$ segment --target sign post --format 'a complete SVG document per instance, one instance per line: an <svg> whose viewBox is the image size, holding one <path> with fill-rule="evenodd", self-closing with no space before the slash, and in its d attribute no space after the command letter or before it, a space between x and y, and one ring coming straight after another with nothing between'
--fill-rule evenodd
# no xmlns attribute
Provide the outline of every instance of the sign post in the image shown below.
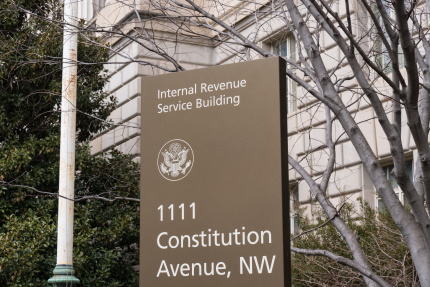
<svg viewBox="0 0 430 287"><path fill-rule="evenodd" d="M145 78L142 82L141 197L140 287L207 287L211 286L236 287L240 286L255 287L267 286L278 287L290 285L289 200L288 187L285 62L279 57Z"/></svg>

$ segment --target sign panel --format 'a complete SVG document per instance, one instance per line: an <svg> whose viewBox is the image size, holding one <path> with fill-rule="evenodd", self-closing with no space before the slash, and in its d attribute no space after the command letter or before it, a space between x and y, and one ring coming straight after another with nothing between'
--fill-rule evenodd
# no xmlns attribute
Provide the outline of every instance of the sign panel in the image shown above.
<svg viewBox="0 0 430 287"><path fill-rule="evenodd" d="M289 286L290 277L289 236L289 197L288 188L285 63L280 57L151 77L142 78L141 198L140 283L140 287L210 287L267 286L274 287Z"/></svg>

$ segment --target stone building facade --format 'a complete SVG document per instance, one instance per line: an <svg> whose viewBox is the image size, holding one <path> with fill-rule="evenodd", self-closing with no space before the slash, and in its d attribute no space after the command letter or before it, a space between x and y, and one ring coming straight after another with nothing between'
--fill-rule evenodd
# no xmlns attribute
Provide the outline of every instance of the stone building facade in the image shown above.
<svg viewBox="0 0 430 287"><path fill-rule="evenodd" d="M110 117L114 125L94 138L91 143L93 153L99 153L115 148L125 153L134 154L136 162L140 160L140 124L141 78L167 72L152 65L156 65L169 69L173 67L164 57L150 51L133 38L144 35L144 29L149 29L149 36L157 42L157 48L170 55L185 69L195 69L263 57L234 43L221 41L224 36L218 31L228 32L216 23L211 25L219 30L200 30L205 34L197 38L199 27L187 27L180 33L178 27L168 21L168 15L161 15L159 9L145 0L138 1L124 0L80 0L80 18L85 19L90 27L96 27L97 32L111 49L111 56L107 65L110 77L106 90L114 95L118 101L117 108ZM282 8L277 1L220 1L216 3L203 0L197 3L229 25L234 25L236 29L249 38L261 48L271 52L294 60L297 54L294 38L281 18L273 16L274 9L281 14ZM326 145L326 124L324 106L289 79L288 86L288 103L289 147L290 153L313 177L318 178L324 170L328 159ZM382 207L373 185L353 145L337 120L333 120L334 137L336 141L336 159L335 170L328 189L328 195L334 204L339 206L346 201L357 203L360 198L364 198L372 207ZM350 91L357 84L350 80L341 92L343 101L362 129L373 150L386 170L389 178L392 164L389 143L375 117L374 112L364 98ZM321 33L318 40L321 45L326 66L338 75L352 75L351 69L334 41L326 33ZM296 171L290 169L290 176L292 199L311 212L313 206L309 188ZM402 135L405 151L409 160L408 170L412 174L416 152L416 147L408 129L402 129ZM367 21L357 4L353 4L354 35L360 36L365 29ZM332 8L343 18L346 14L345 1L332 1ZM390 118L393 119L392 102L387 97L380 96ZM382 91L389 89L383 82L375 76L375 85ZM398 197L404 202L403 196L399 188ZM120 31L125 37L108 31ZM298 70L297 75L306 79ZM187 33L186 29L191 29L194 33ZM375 48L369 44L368 49ZM157 1L161 6L163 1Z"/></svg>

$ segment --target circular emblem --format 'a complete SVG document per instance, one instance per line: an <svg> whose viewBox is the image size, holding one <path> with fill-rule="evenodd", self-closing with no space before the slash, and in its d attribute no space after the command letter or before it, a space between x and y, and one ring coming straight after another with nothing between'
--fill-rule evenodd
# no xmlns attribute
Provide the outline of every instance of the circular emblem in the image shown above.
<svg viewBox="0 0 430 287"><path fill-rule="evenodd" d="M166 179L170 181L178 181L182 179L188 175L192 168L194 161L194 156L193 151L191 147L186 141L179 139L175 139L166 143L160 150L158 156L157 163L158 169L161 175Z"/></svg>

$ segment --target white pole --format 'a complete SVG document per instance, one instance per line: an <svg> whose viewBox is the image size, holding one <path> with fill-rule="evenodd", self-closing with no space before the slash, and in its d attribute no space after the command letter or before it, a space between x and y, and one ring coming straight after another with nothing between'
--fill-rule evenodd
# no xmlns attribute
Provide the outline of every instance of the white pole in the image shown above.
<svg viewBox="0 0 430 287"><path fill-rule="evenodd" d="M74 190L75 158L76 111L77 68L77 7L78 2L75 0L64 0L64 15L63 56L62 91L61 116L60 162L59 195L58 216L57 261L57 265L54 270L54 276L47 281L56 287L69 286L75 283L79 283L79 279L74 276L73 263L73 248Z"/></svg>

